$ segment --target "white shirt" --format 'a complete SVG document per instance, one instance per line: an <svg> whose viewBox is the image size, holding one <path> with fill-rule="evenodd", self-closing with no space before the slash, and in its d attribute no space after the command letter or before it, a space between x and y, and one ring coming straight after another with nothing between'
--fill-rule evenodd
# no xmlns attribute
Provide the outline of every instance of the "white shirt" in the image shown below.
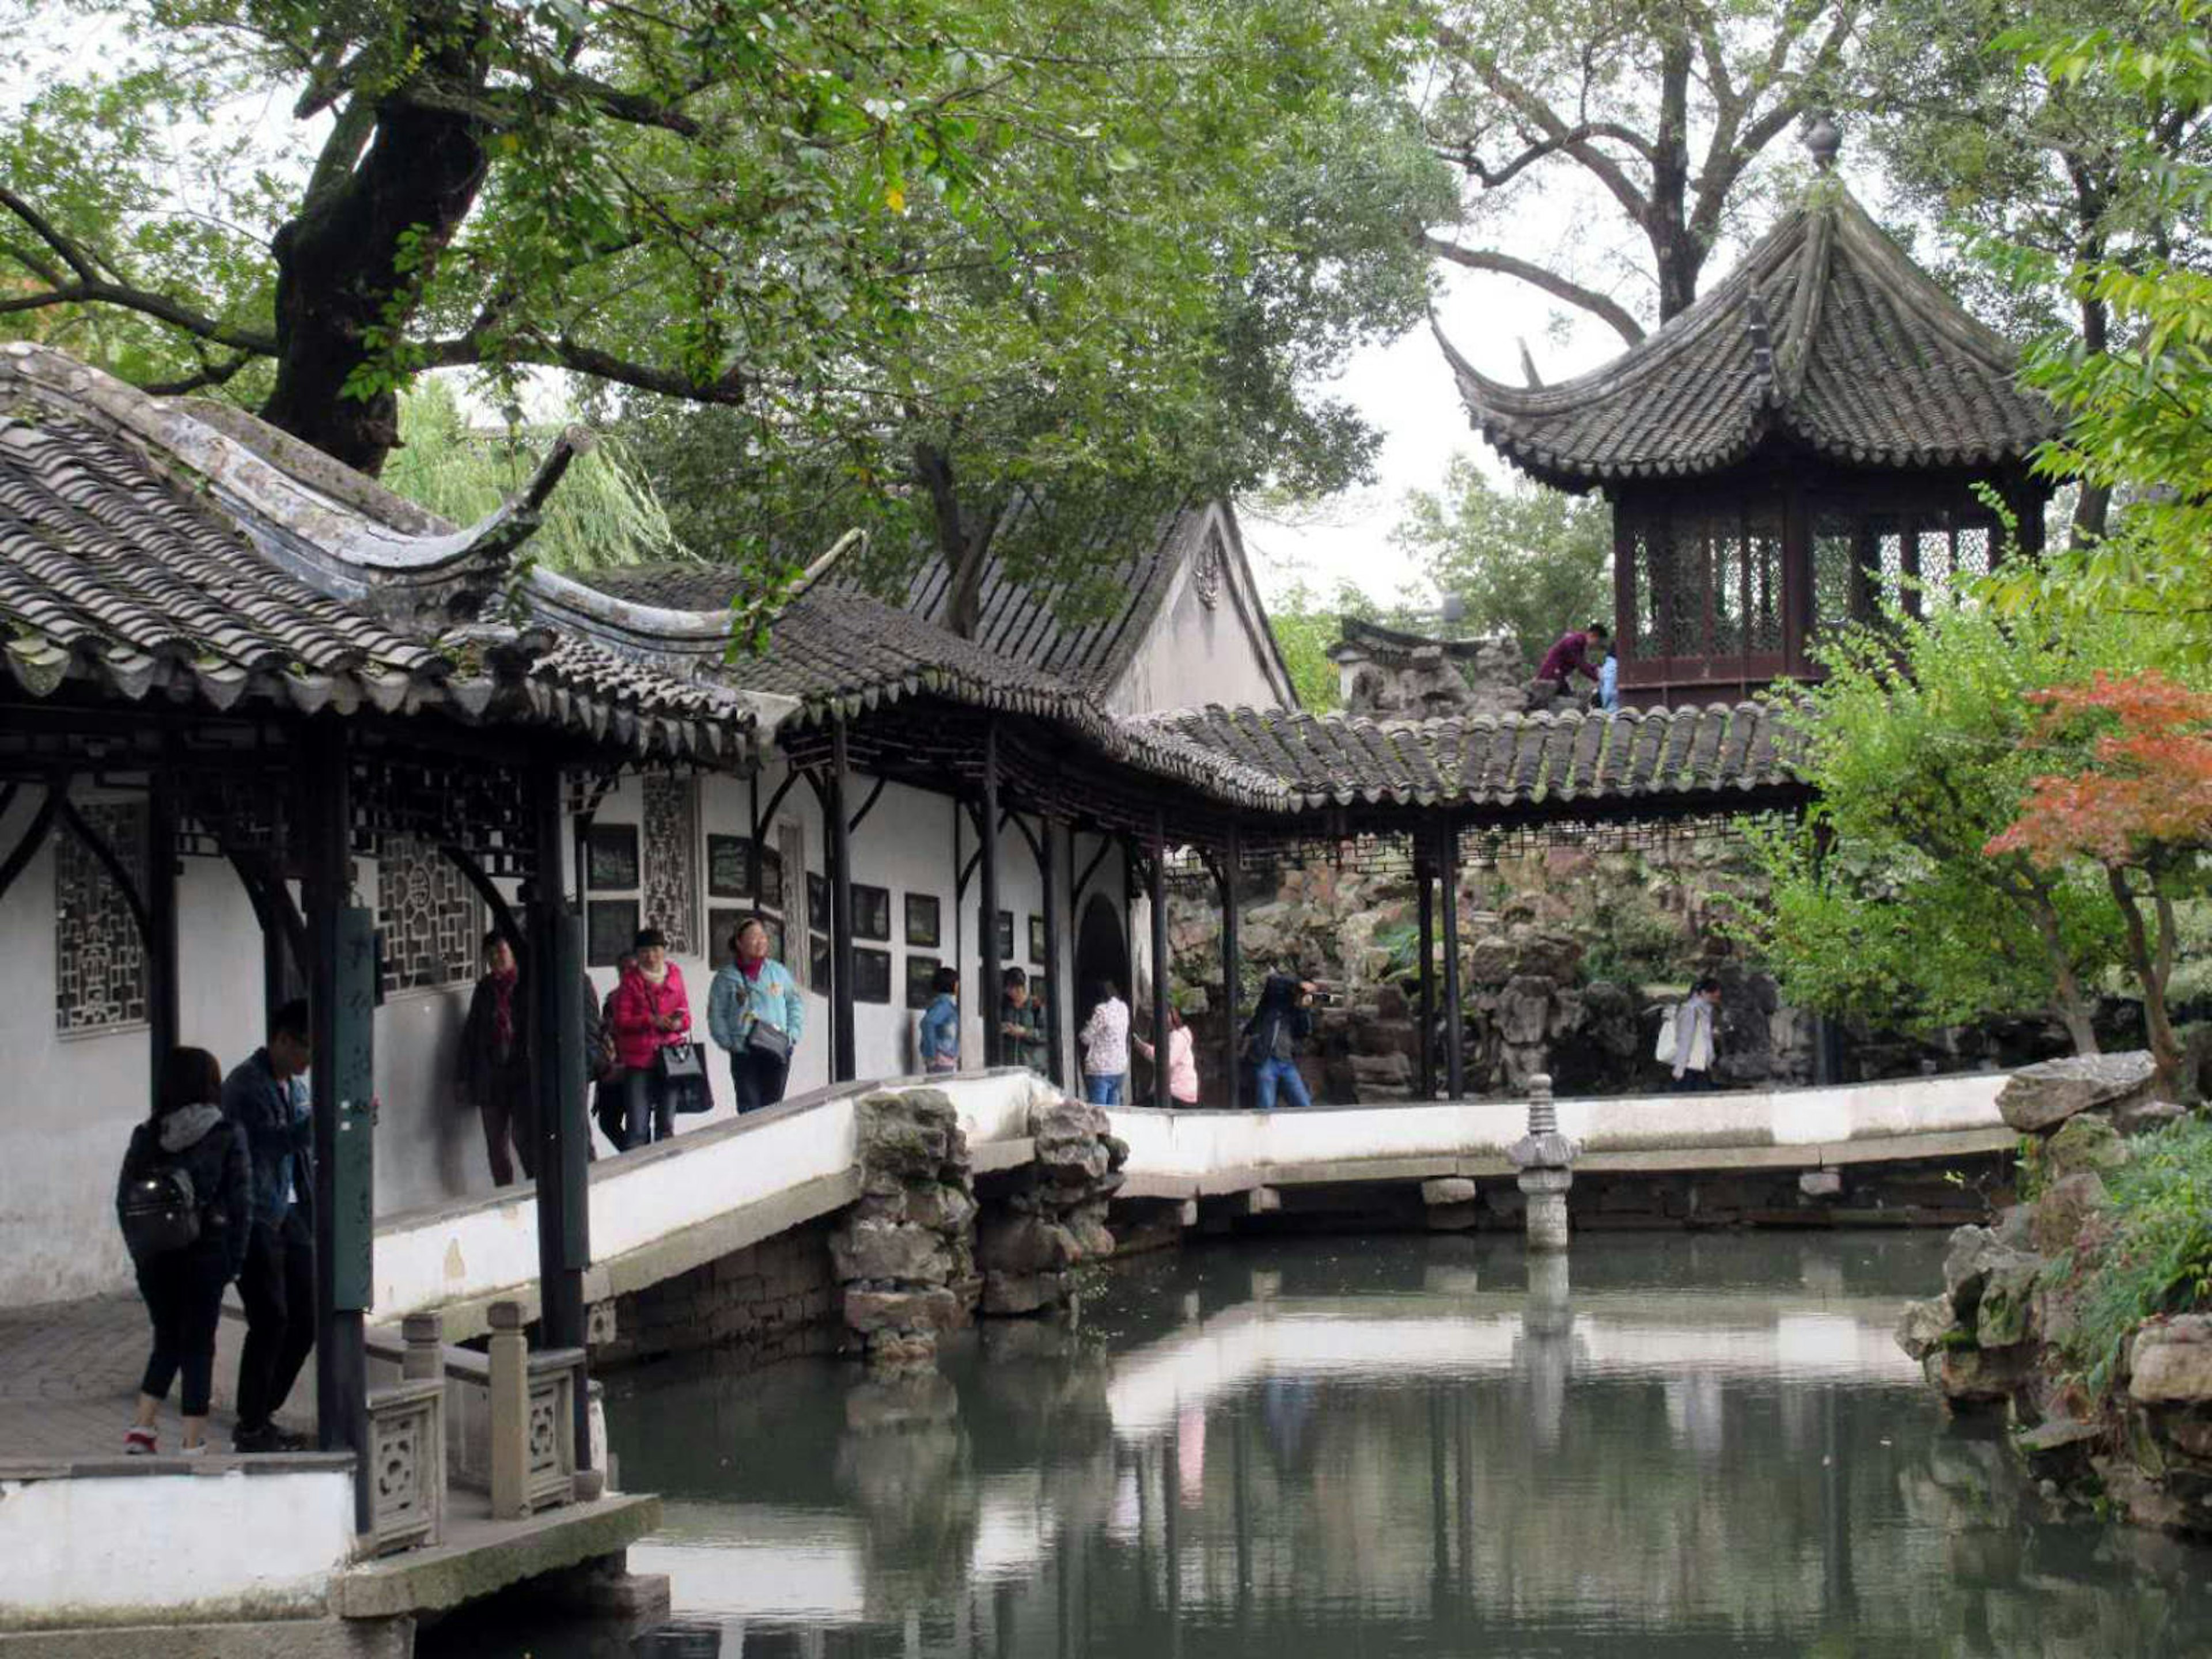
<svg viewBox="0 0 2212 1659"><path fill-rule="evenodd" d="M1129 1012L1127 1005L1117 997L1109 997L1094 1008L1079 1036L1085 1049L1085 1073L1095 1076L1125 1076L1129 1070Z"/></svg>

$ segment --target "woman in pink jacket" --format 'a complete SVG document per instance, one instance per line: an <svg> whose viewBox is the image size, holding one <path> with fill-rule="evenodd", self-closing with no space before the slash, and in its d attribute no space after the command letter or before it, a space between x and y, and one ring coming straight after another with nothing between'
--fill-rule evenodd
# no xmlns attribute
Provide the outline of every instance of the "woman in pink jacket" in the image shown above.
<svg viewBox="0 0 2212 1659"><path fill-rule="evenodd" d="M1169 1011L1170 1030L1167 1046L1167 1065L1170 1098L1178 1105L1194 1106L1198 1103L1199 1089L1193 1038L1178 1010L1171 1006ZM1145 1059L1157 1062L1155 1045L1133 1035L1130 1042Z"/></svg>
<svg viewBox="0 0 2212 1659"><path fill-rule="evenodd" d="M635 966L624 974L612 997L611 1023L617 1063L623 1068L626 1093L624 1150L673 1134L673 1090L657 1063L661 1048L689 1042L691 1018L684 983L678 967L668 958L666 937L659 929L648 927L635 934Z"/></svg>

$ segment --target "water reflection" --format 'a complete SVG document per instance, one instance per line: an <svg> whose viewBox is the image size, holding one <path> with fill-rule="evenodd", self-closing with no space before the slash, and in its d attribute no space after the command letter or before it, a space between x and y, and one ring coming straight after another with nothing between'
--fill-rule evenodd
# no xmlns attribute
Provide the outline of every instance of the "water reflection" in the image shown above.
<svg viewBox="0 0 2212 1659"><path fill-rule="evenodd" d="M702 1370L641 1377L611 1408L629 1485L669 1493L665 1533L631 1553L635 1568L670 1573L683 1623L637 1645L649 1656L1080 1656L1521 1653L2160 1655L2212 1646L2203 1554L2129 1536L2030 1524L2002 1445L1943 1425L1888 1334L1899 1302L1936 1272L1941 1240L1797 1243L1771 1238L1579 1241L1571 1263L1460 1238L1210 1252L1130 1267L1085 1311L1085 1326L993 1326L927 1383L887 1389L836 1365L801 1363L740 1378Z"/></svg>

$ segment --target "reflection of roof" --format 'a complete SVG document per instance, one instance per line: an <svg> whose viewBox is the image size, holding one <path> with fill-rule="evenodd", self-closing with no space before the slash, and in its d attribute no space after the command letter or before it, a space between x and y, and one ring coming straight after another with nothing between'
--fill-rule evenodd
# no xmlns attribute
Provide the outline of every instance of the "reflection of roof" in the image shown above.
<svg viewBox="0 0 2212 1659"><path fill-rule="evenodd" d="M1571 381L1538 388L1511 386L1481 376L1444 340L1471 421L1504 455L1536 477L1572 488L1623 478L1706 473L1739 462L1769 433L1786 434L1837 462L1917 468L2018 461L2057 428L2051 407L2015 381L2015 355L2002 339L1972 319L1880 229L1834 179L1823 179L1719 286L1604 368Z"/></svg>
<svg viewBox="0 0 2212 1659"><path fill-rule="evenodd" d="M444 713L465 721L498 720L549 725L643 753L738 756L752 713L726 689L540 622L532 595L558 579L513 578L513 554L535 526L537 505L567 460L562 449L531 493L471 530L458 531L246 416L154 399L47 348L17 342L0 353L0 625L9 672L32 695L49 697L73 682L133 702L157 692L194 698L219 710L256 701L301 712ZM518 605L498 603L511 586Z"/></svg>
<svg viewBox="0 0 2212 1659"><path fill-rule="evenodd" d="M1147 722L1285 781L1301 807L1382 803L1504 806L1618 805L1742 793L1795 783L1786 762L1784 716L1772 707L1747 704L1596 714L1572 712L1491 718L1449 716L1420 720L1381 721L1346 715L1211 707Z"/></svg>

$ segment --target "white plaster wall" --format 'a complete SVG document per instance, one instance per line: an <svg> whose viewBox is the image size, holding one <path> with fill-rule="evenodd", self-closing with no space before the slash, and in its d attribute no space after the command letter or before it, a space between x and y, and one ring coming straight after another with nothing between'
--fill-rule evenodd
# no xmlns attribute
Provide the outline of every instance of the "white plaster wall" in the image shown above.
<svg viewBox="0 0 2212 1659"><path fill-rule="evenodd" d="M143 1609L149 1621L271 1618L320 1613L332 1574L345 1565L352 1540L353 1502L351 1472L337 1469L269 1474L224 1472L0 1482L0 1624L123 1619Z"/></svg>
<svg viewBox="0 0 2212 1659"><path fill-rule="evenodd" d="M1291 702L1287 685L1279 678L1263 607L1251 586L1233 520L1217 507L1214 519L1228 550L1214 605L1206 605L1199 596L1190 561L1176 573L1169 592L1124 675L1107 693L1108 707L1117 714L1133 715L1218 703L1225 707L1280 708ZM1191 539L1194 550L1203 545L1204 532Z"/></svg>

